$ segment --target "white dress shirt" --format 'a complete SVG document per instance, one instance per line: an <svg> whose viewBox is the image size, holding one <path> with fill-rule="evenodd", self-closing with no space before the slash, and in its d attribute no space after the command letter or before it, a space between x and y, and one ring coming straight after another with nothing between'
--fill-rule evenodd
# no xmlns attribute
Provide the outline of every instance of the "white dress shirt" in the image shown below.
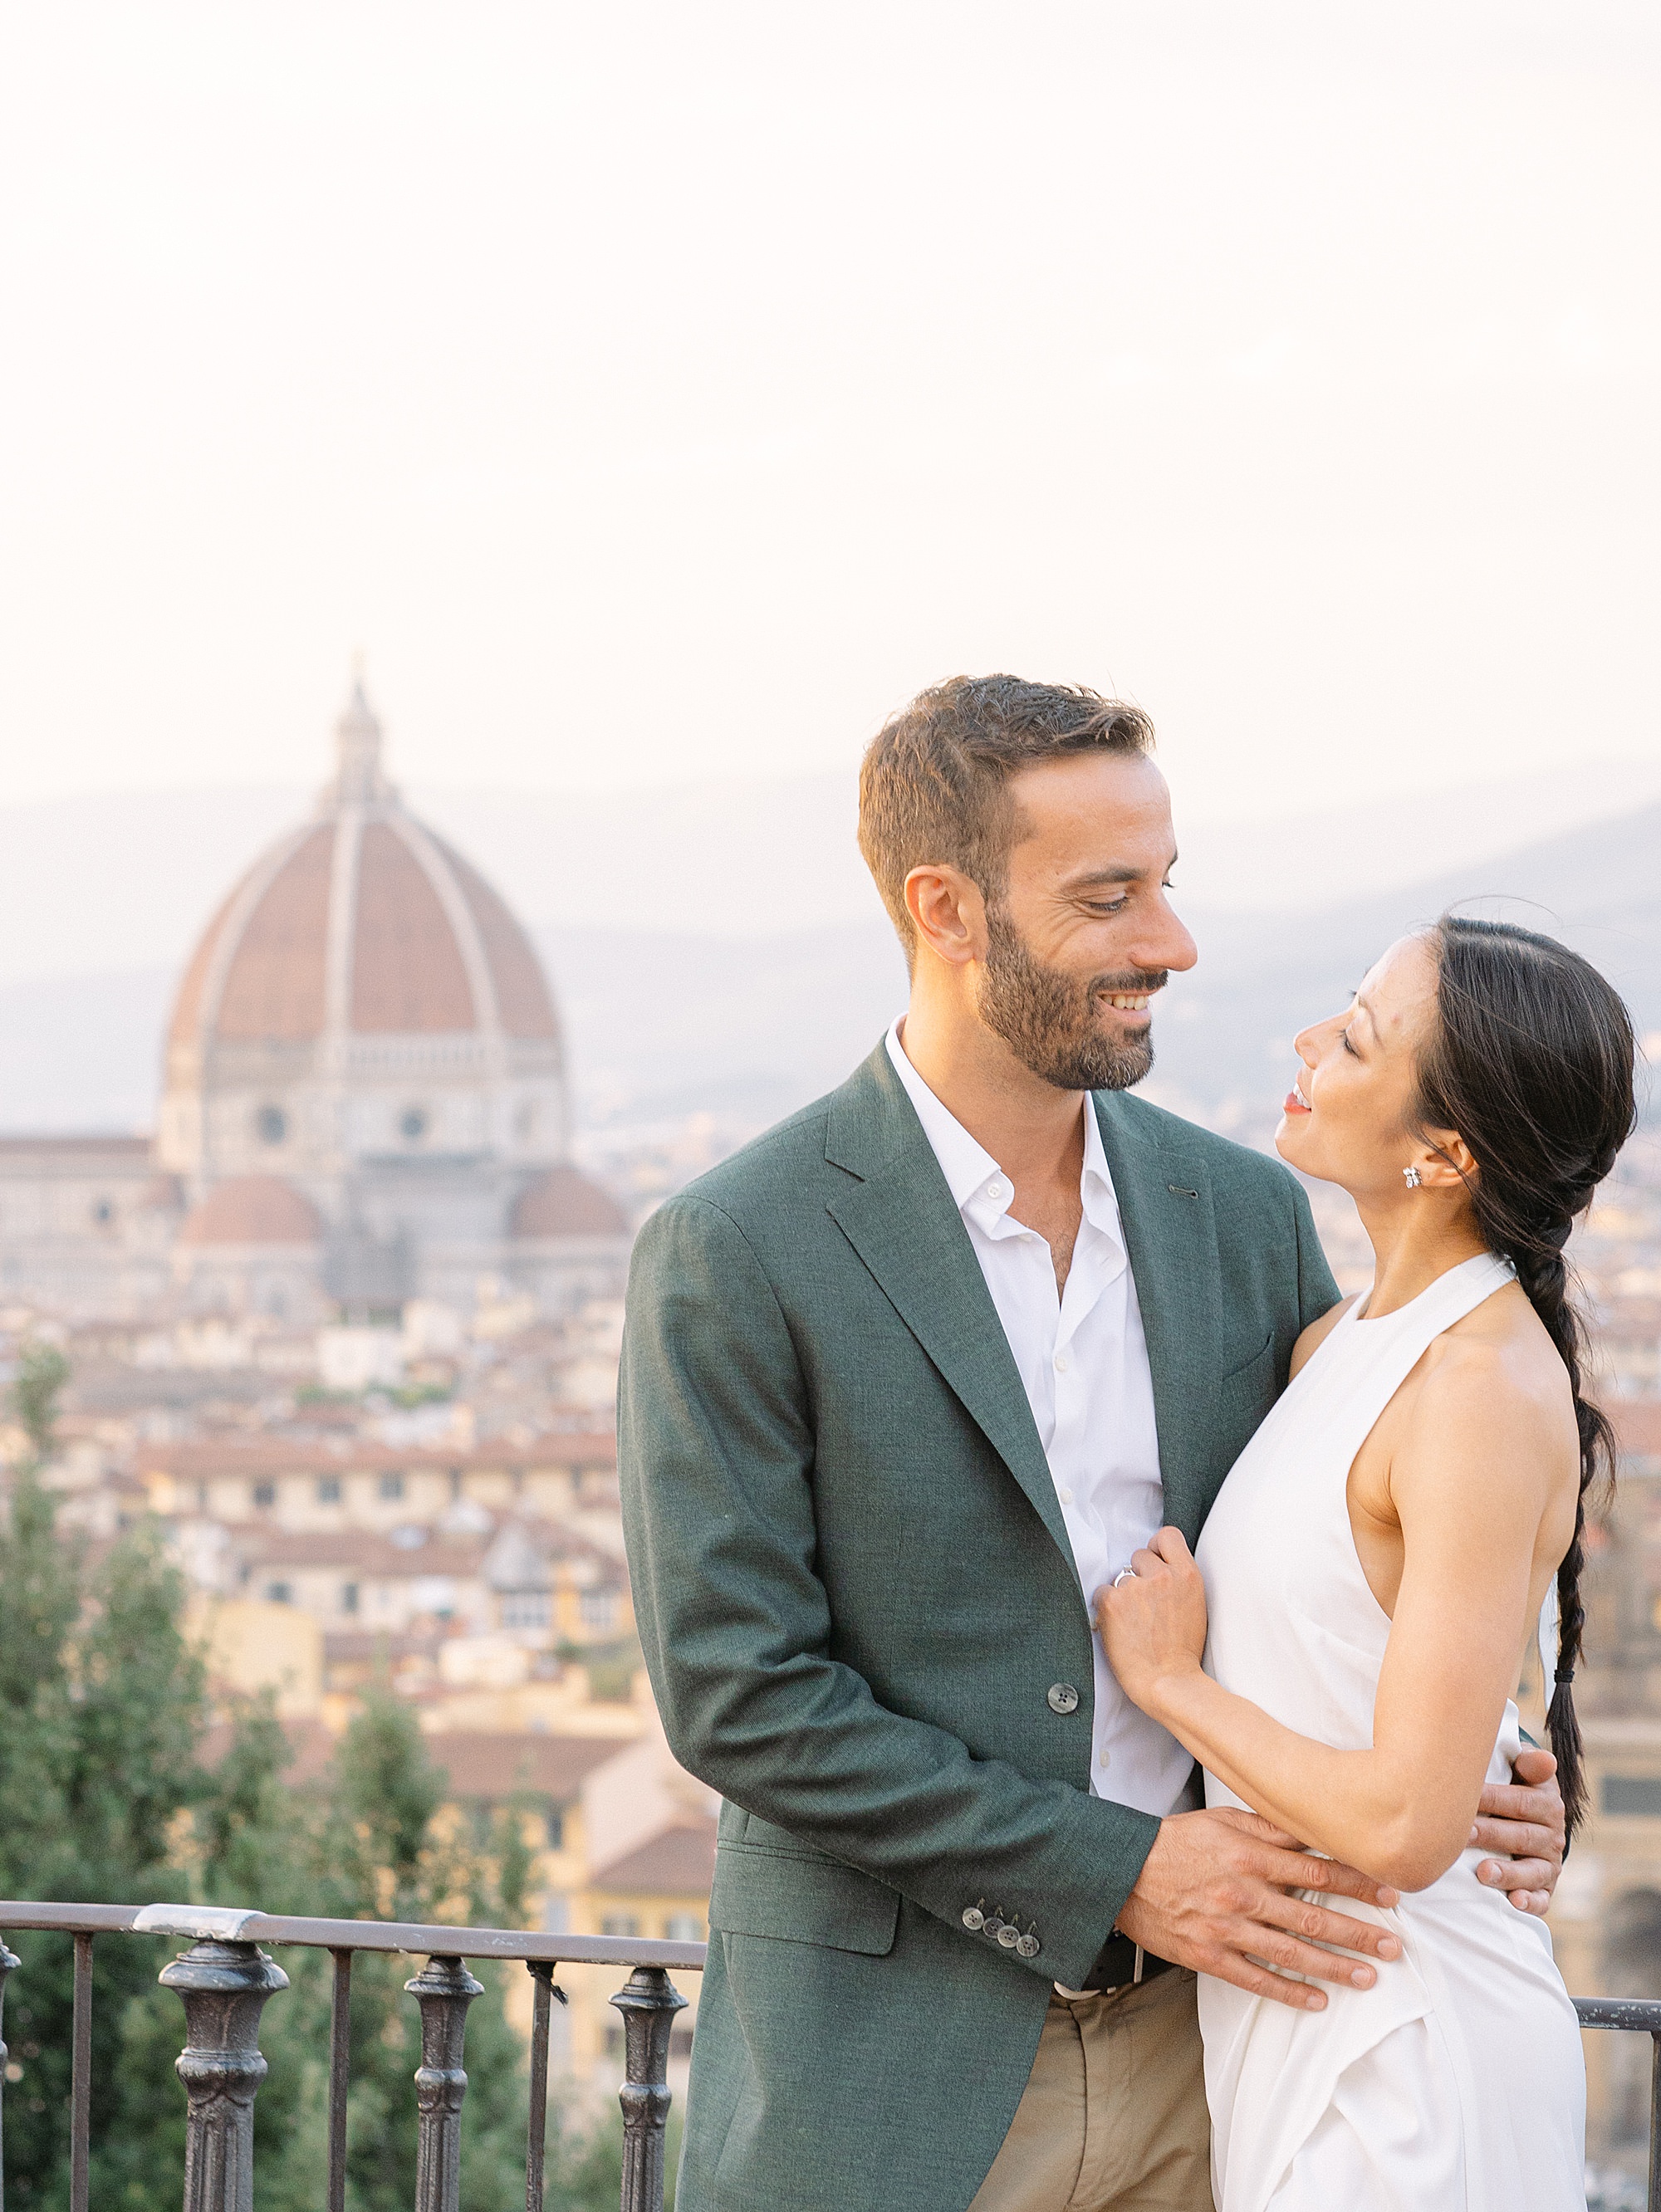
<svg viewBox="0 0 1661 2212"><path fill-rule="evenodd" d="M1153 1387L1145 1337L1115 1194L1095 1113L1085 1100L1081 1223L1063 1293L1059 1295L1049 1243L1009 1214L1013 1188L995 1161L937 1098L909 1061L895 1021L886 1047L957 1204L1019 1370L1062 1511L1085 1605L1157 1531L1165 1520ZM1173 1737L1123 1695L1092 1623L1094 1698L1092 1785L1093 1793L1163 1817L1183 1805L1193 1760Z"/></svg>

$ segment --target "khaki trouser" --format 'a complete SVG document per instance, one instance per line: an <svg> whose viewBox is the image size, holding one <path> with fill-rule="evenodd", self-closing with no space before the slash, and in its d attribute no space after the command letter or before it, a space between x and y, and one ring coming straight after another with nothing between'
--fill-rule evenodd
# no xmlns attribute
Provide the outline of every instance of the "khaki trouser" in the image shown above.
<svg viewBox="0 0 1661 2212"><path fill-rule="evenodd" d="M1174 1967L1138 1987L1051 2000L1030 2079L1007 2137L969 2212L1212 2212L1209 2129L1194 1974Z"/></svg>

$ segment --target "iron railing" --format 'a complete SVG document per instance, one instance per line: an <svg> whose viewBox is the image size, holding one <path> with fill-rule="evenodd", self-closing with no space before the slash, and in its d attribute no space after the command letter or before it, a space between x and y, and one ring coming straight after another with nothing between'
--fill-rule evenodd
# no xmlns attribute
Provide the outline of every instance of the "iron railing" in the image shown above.
<svg viewBox="0 0 1661 2212"><path fill-rule="evenodd" d="M1652 2038L1651 2111L1648 2160L1647 2204L1651 2212L1661 2212L1661 2001L1595 1998L1576 1998L1573 2003L1582 2027L1647 2033Z"/></svg>
<svg viewBox="0 0 1661 2212"><path fill-rule="evenodd" d="M686 2002L670 1980L670 1969L701 1970L704 1945L452 1926L273 1916L251 1911L159 1904L145 1907L0 1902L0 2039L8 1976L20 1965L3 1934L25 1929L69 1933L74 1941L70 2131L70 2212L88 2212L93 1944L99 1935L136 1933L189 1939L158 1978L183 2000L186 2042L176 2065L187 2098L184 2212L252 2212L252 2103L267 2067L257 2045L262 2009L289 1980L261 1945L327 1948L332 1962L328 2136L327 2212L345 2212L351 1970L357 1952L413 1954L427 1962L405 1986L420 2008L422 2050L417 2073L417 2212L459 2212L461 2112L468 2081L462 2063L467 2009L484 1988L465 1966L468 1959L523 1962L533 1981L526 2212L542 2212L552 2002L565 2000L553 1977L559 1964L629 1966L630 1980L610 2001L624 2015L625 2078L619 2093L625 2130L620 2212L662 2212L669 2045L674 2016ZM1581 1998L1573 2001L1582 2027L1648 2033L1652 2044L1648 2207L1661 2212L1661 2001ZM0 2039L0 2212L3 2212L3 2093L8 2049Z"/></svg>
<svg viewBox="0 0 1661 2212"><path fill-rule="evenodd" d="M88 2212L93 1942L102 1934L141 1934L189 1939L158 1977L184 2003L186 2042L176 2065L187 2099L184 2212L252 2212L252 2102L267 2069L257 2040L265 2002L288 1986L288 1978L261 1945L328 1949L332 1963L328 2140L327 2212L345 2212L351 1970L358 1952L414 1954L426 1962L405 1986L421 2012L421 2063L415 2075L417 2106L417 2212L459 2212L461 2113L468 2081L462 2063L467 2009L484 1988L465 1966L468 1959L523 1962L533 1982L526 2212L542 2212L552 2002L566 2001L553 1976L560 1964L630 1967L629 1981L610 2001L624 2015L624 2056L622 2212L662 2212L669 2048L673 2019L686 2002L670 1981L670 1969L702 1969L703 1944L450 1926L272 1916L253 1911L168 1905L140 1907L0 1901L0 2036L7 1978L20 1965L4 1935L25 1929L69 1933L74 1943L70 2130L70 2212ZM3 2212L3 2101L0 2101L0 2212ZM0 2039L0 2100L8 2052Z"/></svg>

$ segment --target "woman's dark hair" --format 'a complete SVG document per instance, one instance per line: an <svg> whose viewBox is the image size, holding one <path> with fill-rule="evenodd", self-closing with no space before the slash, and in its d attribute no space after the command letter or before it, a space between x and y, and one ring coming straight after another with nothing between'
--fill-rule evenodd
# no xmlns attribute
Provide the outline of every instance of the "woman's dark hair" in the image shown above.
<svg viewBox="0 0 1661 2212"><path fill-rule="evenodd" d="M1634 1123L1634 1042L1630 1017L1618 994L1589 963L1551 939L1506 924L1445 915L1430 934L1439 967L1437 1025L1421 1056L1413 1118L1419 1128L1457 1131L1480 1170L1470 1191L1477 1226L1488 1248L1508 1260L1568 1370L1579 1437L1580 1480L1573 1540L1558 1570L1559 1651L1547 1717L1571 1835L1586 1808L1582 1746L1571 1692L1585 1619L1579 1590L1587 1495L1600 1484L1613 1486L1616 1445L1608 1417L1583 1395L1584 1322L1570 1295L1564 1249L1573 1225L1611 1169Z"/></svg>

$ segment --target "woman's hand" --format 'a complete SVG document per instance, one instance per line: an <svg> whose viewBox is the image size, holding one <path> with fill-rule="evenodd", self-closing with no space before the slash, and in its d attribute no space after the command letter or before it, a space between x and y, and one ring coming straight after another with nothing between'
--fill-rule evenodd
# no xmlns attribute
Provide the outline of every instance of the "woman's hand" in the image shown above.
<svg viewBox="0 0 1661 2212"><path fill-rule="evenodd" d="M1097 1621L1110 1664L1123 1690L1140 1708L1159 1719L1161 1685L1199 1672L1207 1635L1207 1607L1202 1579L1181 1532L1168 1526L1157 1533L1149 1548L1136 1551L1131 1563L1134 1573L1096 1592Z"/></svg>

